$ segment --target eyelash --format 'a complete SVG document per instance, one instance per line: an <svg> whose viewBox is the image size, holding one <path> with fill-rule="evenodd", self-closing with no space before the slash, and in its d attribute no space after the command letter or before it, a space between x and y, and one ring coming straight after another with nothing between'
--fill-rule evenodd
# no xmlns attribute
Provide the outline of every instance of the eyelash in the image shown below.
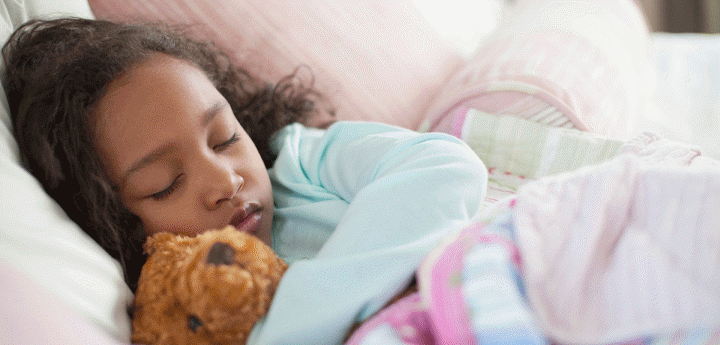
<svg viewBox="0 0 720 345"><path fill-rule="evenodd" d="M176 177L172 183L165 189L149 196L153 199L159 201L164 199L171 195L177 188L179 184L180 176ZM240 139L237 133L234 133L231 138L224 142L220 144L213 147L213 151L221 151L227 148L240 140Z"/></svg>
<svg viewBox="0 0 720 345"><path fill-rule="evenodd" d="M151 197L152 198L156 200L162 200L166 198L176 190L178 186L180 178L180 176L178 176L178 177L174 179L172 183L165 189L159 192L152 194Z"/></svg>
<svg viewBox="0 0 720 345"><path fill-rule="evenodd" d="M240 138L237 133L234 133L229 140L226 141L212 148L216 151L221 151L232 145L240 140Z"/></svg>

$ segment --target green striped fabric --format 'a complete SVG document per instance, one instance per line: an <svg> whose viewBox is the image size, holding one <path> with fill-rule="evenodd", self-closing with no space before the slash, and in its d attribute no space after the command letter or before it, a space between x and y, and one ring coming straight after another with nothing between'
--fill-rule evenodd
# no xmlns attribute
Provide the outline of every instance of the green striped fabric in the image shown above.
<svg viewBox="0 0 720 345"><path fill-rule="evenodd" d="M551 127L512 116L498 116L473 109L469 109L462 126L461 138L475 151L488 168L489 174L488 195L484 206L488 206L503 197L516 192L519 187L532 179L574 170L584 166L597 164L614 157L622 146L623 142L579 130Z"/></svg>

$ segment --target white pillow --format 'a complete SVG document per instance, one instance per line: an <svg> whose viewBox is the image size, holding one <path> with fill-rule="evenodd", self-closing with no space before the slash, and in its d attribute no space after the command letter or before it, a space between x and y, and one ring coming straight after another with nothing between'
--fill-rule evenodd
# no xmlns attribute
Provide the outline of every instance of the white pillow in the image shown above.
<svg viewBox="0 0 720 345"><path fill-rule="evenodd" d="M7 100L3 89L0 95L0 256L41 287L52 293L83 317L119 341L130 342L130 319L126 310L133 297L131 291L124 282L121 268L117 261L113 259L95 242L67 217L61 208L45 193L40 184L20 164L17 144L12 136ZM86 0L4 0L0 7L0 42L4 43L15 28L30 18L63 15L94 18ZM42 320L38 320L37 327L43 327ZM5 66L0 64L0 68L4 74Z"/></svg>

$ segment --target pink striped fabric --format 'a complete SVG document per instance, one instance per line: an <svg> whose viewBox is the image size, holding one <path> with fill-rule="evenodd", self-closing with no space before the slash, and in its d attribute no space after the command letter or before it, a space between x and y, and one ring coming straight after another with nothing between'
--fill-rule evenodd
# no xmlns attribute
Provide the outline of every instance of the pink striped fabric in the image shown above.
<svg viewBox="0 0 720 345"><path fill-rule="evenodd" d="M454 108L461 106L503 115L513 115L557 127L575 128L626 140L639 116L649 91L644 85L645 71L649 68L648 47L648 31L638 5L633 0L594 0L560 1L518 0L508 11L506 19L496 33L484 43L470 62L458 70L445 86L427 112L425 122L433 130L448 132L453 121L452 116Z"/></svg>
<svg viewBox="0 0 720 345"><path fill-rule="evenodd" d="M231 56L257 76L274 81L290 73L300 64L311 66L318 88L330 98L338 112L338 118L346 120L374 120L416 129L426 108L449 75L465 60L450 43L440 37L429 25L409 0L388 1L380 0L358 1L309 0L297 1L258 0L89 0L90 7L97 18L119 21L160 21L178 24L194 24L193 31L205 38L209 38L230 52Z"/></svg>

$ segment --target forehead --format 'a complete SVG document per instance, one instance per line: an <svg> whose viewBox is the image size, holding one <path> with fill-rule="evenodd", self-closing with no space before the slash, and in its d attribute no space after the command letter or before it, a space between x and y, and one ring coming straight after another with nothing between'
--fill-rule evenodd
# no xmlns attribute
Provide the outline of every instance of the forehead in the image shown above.
<svg viewBox="0 0 720 345"><path fill-rule="evenodd" d="M162 54L153 54L148 58L138 63L127 71L109 83L106 88L96 107L96 112L100 115L98 120L105 116L120 113L131 107L135 110L143 110L137 108L143 106L152 106L167 101L173 101L184 98L193 93L204 93L216 91L215 87L202 70L192 63ZM173 103L162 105L167 106Z"/></svg>
<svg viewBox="0 0 720 345"><path fill-rule="evenodd" d="M199 126L201 115L220 101L225 100L202 70L191 63L161 54L156 54L145 60L110 83L104 94L97 103L92 115L95 138L101 156L110 169L116 168L121 169L131 160L162 143L172 141L173 137Z"/></svg>

